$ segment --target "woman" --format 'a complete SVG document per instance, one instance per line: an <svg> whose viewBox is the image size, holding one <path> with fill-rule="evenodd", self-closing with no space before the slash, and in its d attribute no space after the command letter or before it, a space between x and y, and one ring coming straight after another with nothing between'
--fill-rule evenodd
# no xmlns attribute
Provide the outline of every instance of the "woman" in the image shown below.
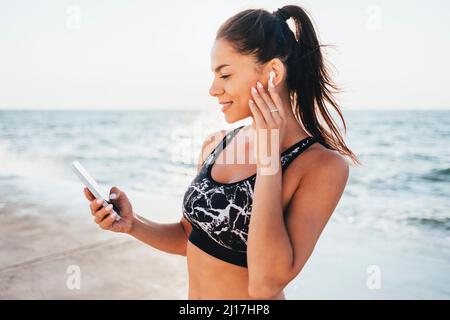
<svg viewBox="0 0 450 320"><path fill-rule="evenodd" d="M226 132L221 131L211 134L203 143L197 168L198 173L186 191L183 201L183 216L179 223L161 224L147 220L133 212L132 206L124 192L115 187L110 190L110 199L122 211L122 219L116 222L110 208L102 208L86 188L85 193L96 221L102 229L127 233L159 250L187 257L189 280L189 299L285 299L284 287L298 275L308 259L322 231L341 197L349 175L349 167L344 155L358 163L356 156L347 148L325 105L326 101L337 111L345 126L345 122L329 88L336 89L325 67L316 34L310 19L304 9L290 4L271 14L264 10L245 10L230 18L219 28L211 53L212 71L216 74L209 93L218 99L228 124L252 116L252 124ZM220 156L234 159L248 155L250 161L220 164L215 160ZM295 34L286 22L288 18L293 18L296 28Z"/></svg>

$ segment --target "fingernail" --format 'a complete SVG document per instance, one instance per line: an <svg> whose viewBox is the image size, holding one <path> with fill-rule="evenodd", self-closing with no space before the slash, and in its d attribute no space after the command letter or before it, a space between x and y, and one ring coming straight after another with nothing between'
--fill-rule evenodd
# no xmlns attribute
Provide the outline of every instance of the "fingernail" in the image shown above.
<svg viewBox="0 0 450 320"><path fill-rule="evenodd" d="M110 211L112 208L113 207L112 204L109 204L105 209L106 211Z"/></svg>
<svg viewBox="0 0 450 320"><path fill-rule="evenodd" d="M111 193L109 196L109 199L113 200L116 199L117 195L115 193Z"/></svg>
<svg viewBox="0 0 450 320"><path fill-rule="evenodd" d="M258 93L255 87L252 87L251 90L254 94L257 94Z"/></svg>
<svg viewBox="0 0 450 320"><path fill-rule="evenodd" d="M249 99L249 105L252 106L254 105L253 101Z"/></svg>
<svg viewBox="0 0 450 320"><path fill-rule="evenodd" d="M115 214L114 212L110 214L110 216L111 220L115 220L116 218L116 212Z"/></svg>
<svg viewBox="0 0 450 320"><path fill-rule="evenodd" d="M263 86L258 80L257 83L258 88L263 89Z"/></svg>
<svg viewBox="0 0 450 320"><path fill-rule="evenodd" d="M98 204L102 204L103 203L103 199L100 198L96 200L97 205Z"/></svg>

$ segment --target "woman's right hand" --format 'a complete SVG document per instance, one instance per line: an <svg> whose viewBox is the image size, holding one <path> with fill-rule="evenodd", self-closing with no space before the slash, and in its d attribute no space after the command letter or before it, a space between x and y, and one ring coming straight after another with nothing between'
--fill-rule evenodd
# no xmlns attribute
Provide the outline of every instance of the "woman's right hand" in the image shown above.
<svg viewBox="0 0 450 320"><path fill-rule="evenodd" d="M135 217L132 206L125 193L115 186L110 189L110 199L105 199L120 209L120 220L116 221L115 214L111 214L112 205L105 207L102 206L103 200L99 201L101 203L97 203L97 200L93 194L85 187L84 192L85 197L90 201L90 209L96 223L103 229L115 232L130 233Z"/></svg>

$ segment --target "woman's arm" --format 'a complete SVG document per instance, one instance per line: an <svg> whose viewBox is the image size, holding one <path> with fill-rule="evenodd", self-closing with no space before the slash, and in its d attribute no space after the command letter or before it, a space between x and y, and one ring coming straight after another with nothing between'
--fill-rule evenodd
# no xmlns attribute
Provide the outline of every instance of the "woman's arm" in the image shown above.
<svg viewBox="0 0 450 320"><path fill-rule="evenodd" d="M249 294L253 297L263 299L271 298L278 293L293 279L297 276L309 257L322 231L335 208L344 190L348 177L349 170L348 165L343 157L337 154L330 152L321 156L312 169L305 174L291 200L287 213L283 215L281 195L282 191L281 169L275 175L258 175L256 179L252 212L250 221L247 248L247 254L249 278Z"/></svg>
<svg viewBox="0 0 450 320"><path fill-rule="evenodd" d="M142 217L135 213L135 218L133 222L132 227L129 234L135 238L157 249L168 253L186 256L187 235L184 227L181 221L177 223L171 223L163 224L151 221Z"/></svg>

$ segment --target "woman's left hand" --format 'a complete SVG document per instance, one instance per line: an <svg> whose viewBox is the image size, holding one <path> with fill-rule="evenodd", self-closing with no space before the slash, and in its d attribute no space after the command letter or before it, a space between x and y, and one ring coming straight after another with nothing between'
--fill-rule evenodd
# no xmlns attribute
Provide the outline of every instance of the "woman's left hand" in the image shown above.
<svg viewBox="0 0 450 320"><path fill-rule="evenodd" d="M251 87L251 92L254 102L250 98L249 104L255 123L255 135L254 152L257 163L256 165L265 167L269 165L272 166L273 161L279 161L279 157L281 152L281 145L286 129L286 111L287 106L283 105L283 101L279 95L276 88L271 80L274 77L269 77L268 86L268 90L264 89L263 85L258 81L256 87ZM270 110L278 109L278 111L272 112ZM269 158L269 163L267 163L266 158ZM272 137L274 138L272 142Z"/></svg>

